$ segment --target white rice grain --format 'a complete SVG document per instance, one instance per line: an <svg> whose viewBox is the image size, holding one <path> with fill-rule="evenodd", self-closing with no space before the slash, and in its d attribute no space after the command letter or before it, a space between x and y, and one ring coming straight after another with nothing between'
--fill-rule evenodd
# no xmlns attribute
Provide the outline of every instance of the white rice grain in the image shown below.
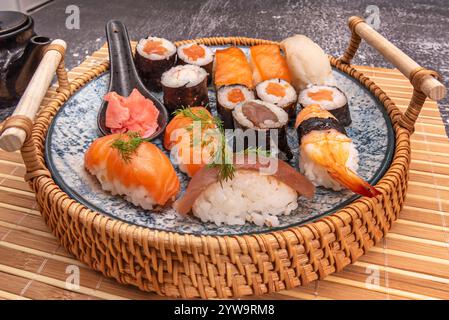
<svg viewBox="0 0 449 320"><path fill-rule="evenodd" d="M193 214L199 218L204 222L212 222L219 226L223 224L230 225L243 225L246 221L251 222L259 226L266 225L274 227L279 225L278 215L288 215L298 207L298 196L295 190L271 176L261 175L254 171L246 170L238 170L233 178L226 181L217 182L209 186L195 201L192 208Z"/></svg>

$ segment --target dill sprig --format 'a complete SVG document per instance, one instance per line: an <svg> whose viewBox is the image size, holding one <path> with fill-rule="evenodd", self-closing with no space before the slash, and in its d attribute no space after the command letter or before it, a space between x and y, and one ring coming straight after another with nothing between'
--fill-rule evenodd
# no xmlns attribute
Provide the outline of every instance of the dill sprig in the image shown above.
<svg viewBox="0 0 449 320"><path fill-rule="evenodd" d="M242 151L240 151L241 154L248 155L254 154L254 155L266 157L271 157L271 155L272 155L270 150L263 149L260 147L254 148L256 147L248 147L248 148Z"/></svg>
<svg viewBox="0 0 449 320"><path fill-rule="evenodd" d="M204 110L203 109L199 109L194 112L193 113L192 108L188 107L182 107L173 112L175 116L180 114L185 117L192 119L193 122L200 122L201 128L202 129L217 125L217 120L222 121L215 117L211 118L209 114ZM192 130L193 128L193 124L185 128L188 130Z"/></svg>
<svg viewBox="0 0 449 320"><path fill-rule="evenodd" d="M233 154L228 145L226 139L225 130L224 132L223 122L218 118L217 125L217 129L219 130L220 138L220 146L216 152L214 156L214 160L208 165L211 168L218 168L218 179L221 185L223 181L227 181L228 179L232 180L235 174L236 169L233 162Z"/></svg>
<svg viewBox="0 0 449 320"><path fill-rule="evenodd" d="M209 168L218 168L218 179L220 183L229 179L231 180L234 176L236 170L232 160L232 152L230 152L229 148L226 143L216 151L214 158L214 160L210 163L208 165Z"/></svg>
<svg viewBox="0 0 449 320"><path fill-rule="evenodd" d="M117 150L123 160L127 163L131 161L132 157L137 151L138 148L142 142L147 141L143 138L142 138L139 132L128 132L124 134L129 138L127 140L123 140L123 136L121 135L116 139L112 142L111 147Z"/></svg>
<svg viewBox="0 0 449 320"><path fill-rule="evenodd" d="M200 109L195 112L193 112L191 108L182 107L174 112L174 116L180 114L193 120L193 122L198 121L202 130L215 127L218 131L220 141L219 147L213 156L212 162L208 164L208 168L218 168L218 179L220 183L233 178L236 170L233 161L233 154L227 145L224 127L221 119L216 116L212 117L204 110ZM193 124L186 128L188 130L193 130Z"/></svg>

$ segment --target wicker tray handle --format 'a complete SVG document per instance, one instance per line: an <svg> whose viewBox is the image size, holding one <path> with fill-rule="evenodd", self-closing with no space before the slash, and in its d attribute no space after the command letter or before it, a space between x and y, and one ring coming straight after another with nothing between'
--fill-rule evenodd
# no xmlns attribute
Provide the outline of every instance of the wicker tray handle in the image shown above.
<svg viewBox="0 0 449 320"><path fill-rule="evenodd" d="M70 86L64 64L64 58L66 47L66 43L62 40L54 40L51 44L46 47L43 52L43 57L38 67L17 106L11 117L8 118L2 125L0 133L0 148L9 151L15 151L24 148L30 153L34 147L31 141L31 133L33 125L33 121L37 113L48 88L49 87L56 71L58 79L59 87L57 91L68 96L71 94ZM29 166L27 162L28 158L24 159L28 169L34 165Z"/></svg>
<svg viewBox="0 0 449 320"><path fill-rule="evenodd" d="M446 87L440 82L441 78L437 72L423 68L406 54L372 28L361 18L356 16L353 16L348 19L348 25L352 32L350 42L344 54L340 59L341 62L349 64L354 56L359 46L362 39L363 39L380 53L409 79L414 88L413 95L406 111L399 120L399 124L411 133L413 132L415 123L427 96L433 100L440 100L444 98L446 94Z"/></svg>

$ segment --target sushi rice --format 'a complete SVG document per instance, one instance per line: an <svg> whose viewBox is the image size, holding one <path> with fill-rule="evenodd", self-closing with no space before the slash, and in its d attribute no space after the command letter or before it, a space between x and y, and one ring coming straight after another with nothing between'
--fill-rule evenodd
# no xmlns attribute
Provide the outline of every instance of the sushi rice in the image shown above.
<svg viewBox="0 0 449 320"><path fill-rule="evenodd" d="M172 42L168 40L163 38L153 37L149 37L145 39L141 39L138 43L136 49L141 56L147 59L152 60L157 60L168 59L176 53L176 47ZM159 41L161 42L161 46L164 47L167 51L162 55L155 53L148 54L144 49L146 44L149 41Z"/></svg>
<svg viewBox="0 0 449 320"><path fill-rule="evenodd" d="M255 97L253 91L242 85L231 85L229 86L224 86L219 89L217 93L217 99L221 106L222 106L228 109L233 110L235 106L239 103L254 99ZM234 90L240 90L243 96L243 100L236 103L229 100L228 98L228 94Z"/></svg>
<svg viewBox="0 0 449 320"><path fill-rule="evenodd" d="M287 81L280 79L270 79L259 83L256 87L257 96L262 100L276 105L282 107L296 102L297 98L296 92L294 88ZM281 97L273 94L267 93L267 89L270 83L280 84L285 90L285 95Z"/></svg>
<svg viewBox="0 0 449 320"><path fill-rule="evenodd" d="M209 48L206 46L202 44L189 43L187 44L181 45L177 50L178 58L185 62L186 63L199 66L204 66L212 62L213 62L214 56L213 51ZM197 45L201 47L204 51L204 56L202 57L198 57L197 59L193 60L183 51L193 45Z"/></svg>
<svg viewBox="0 0 449 320"><path fill-rule="evenodd" d="M284 183L269 175L261 175L257 172L246 170L240 170L235 173L234 178L223 181L214 183L207 188L195 201L192 208L193 214L199 218L204 222L212 222L219 226L223 224L232 225L243 225L246 221L251 222L259 226L266 225L274 227L279 225L278 215L288 215L298 207L298 196L296 191Z"/></svg>
<svg viewBox="0 0 449 320"><path fill-rule="evenodd" d="M87 170L93 175L96 176L100 183L103 190L108 191L113 195L119 195L123 196L126 200L130 202L136 206L140 206L146 210L150 210L154 208L157 204L148 192L143 186L128 187L123 184L119 181L114 179L110 181L107 177L107 171L106 167L100 166L95 167Z"/></svg>
<svg viewBox="0 0 449 320"><path fill-rule="evenodd" d="M164 73L161 80L162 85L171 88L179 88L184 86L188 88L193 87L201 83L207 76L207 72L202 68L198 66L194 65L181 65L172 68Z"/></svg>
<svg viewBox="0 0 449 320"><path fill-rule="evenodd" d="M332 86L308 86L307 88L301 91L298 98L298 102L304 107L314 104L318 104L328 111L336 109L341 108L347 104L347 99L344 93L337 88ZM330 91L332 92L332 100L320 100L318 101L309 96L309 93L316 93L323 90Z"/></svg>
<svg viewBox="0 0 449 320"><path fill-rule="evenodd" d="M299 168L302 174L303 174L316 186L321 186L332 189L338 191L346 188L330 177L326 170L326 169L312 161L307 155L299 151ZM349 148L349 155L345 166L355 172L357 172L359 165L359 155L357 149L352 141ZM314 147L311 144L310 147Z"/></svg>
<svg viewBox="0 0 449 320"><path fill-rule="evenodd" d="M278 122L274 122L270 120L266 120L258 129L270 129L283 127L288 121L288 114L281 108L273 104L259 100L250 100L245 103L251 103L251 102L263 105L266 107L276 115L278 119ZM236 121L242 126L246 128L252 129L256 128L253 122L246 118L243 113L242 108L244 104L238 104L235 108L233 112L233 116Z"/></svg>

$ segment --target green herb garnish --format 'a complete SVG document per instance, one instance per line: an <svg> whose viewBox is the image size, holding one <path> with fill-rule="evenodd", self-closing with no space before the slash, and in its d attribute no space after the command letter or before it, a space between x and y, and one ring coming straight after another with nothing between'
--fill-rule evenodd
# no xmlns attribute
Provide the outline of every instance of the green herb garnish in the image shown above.
<svg viewBox="0 0 449 320"><path fill-rule="evenodd" d="M258 156L271 157L271 152L272 151L263 149L260 147L255 148L253 147L248 147L248 148L242 151L239 152L242 154L247 155L254 154Z"/></svg>
<svg viewBox="0 0 449 320"><path fill-rule="evenodd" d="M202 129L212 126L217 125L217 118L211 118L210 116L205 110L201 109L197 110L198 111L193 112L191 108L187 107L182 107L173 112L175 116L180 114L185 117L192 119L193 122L200 122L201 128ZM192 130L193 128L193 124L186 128L188 130ZM218 119L218 121L220 121L221 122L222 121Z"/></svg>
<svg viewBox="0 0 449 320"><path fill-rule="evenodd" d="M130 139L126 140L123 140L121 135L116 139L112 142L111 147L118 151L122 159L126 162L130 162L134 153L136 153L138 148L142 142L147 141L143 138L142 138L139 132L128 132L124 134Z"/></svg>
<svg viewBox="0 0 449 320"><path fill-rule="evenodd" d="M232 155L233 155L225 141L224 140L224 145L222 141L221 147L217 151L212 162L208 164L208 168L218 168L218 179L220 183L229 179L233 178L236 170L232 160Z"/></svg>
<svg viewBox="0 0 449 320"><path fill-rule="evenodd" d="M210 168L218 168L218 178L220 183L233 178L236 170L233 162L232 153L227 144L222 120L218 117L212 117L204 110L200 109L194 112L193 112L191 108L186 108L184 107L177 110L173 113L175 116L179 114L189 118L194 122L200 122L200 126L201 130L216 127L219 133L220 145L213 156L213 161L207 165ZM193 124L185 128L191 132L193 129Z"/></svg>
<svg viewBox="0 0 449 320"><path fill-rule="evenodd" d="M226 139L223 123L220 119L217 118L217 129L219 130L220 138L220 147L217 151L214 156L214 160L208 165L211 168L218 168L218 179L221 185L223 181L226 181L233 178L235 174L236 169L233 163L233 152L229 148Z"/></svg>

